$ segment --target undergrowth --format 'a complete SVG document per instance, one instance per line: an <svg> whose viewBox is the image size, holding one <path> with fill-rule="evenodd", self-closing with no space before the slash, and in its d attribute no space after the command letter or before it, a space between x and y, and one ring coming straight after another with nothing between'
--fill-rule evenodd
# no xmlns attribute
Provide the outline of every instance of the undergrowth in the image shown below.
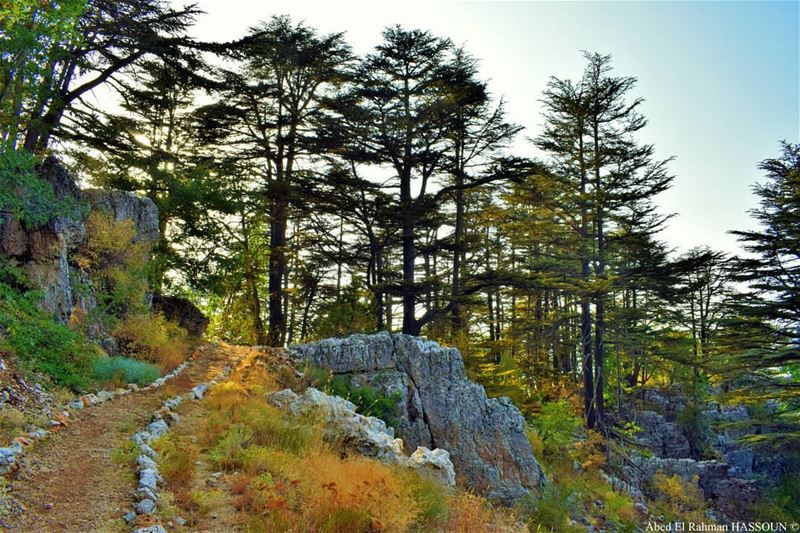
<svg viewBox="0 0 800 533"><path fill-rule="evenodd" d="M176 512L190 520L191 529L201 529L207 525L211 513L227 505L233 507L237 528L250 532L311 531L333 533L426 533L431 532L486 533L498 531L521 531L512 513L494 507L481 497L449 489L437 482L414 471L358 455L350 455L336 443L325 441L322 423L315 417L295 418L269 404L266 397L275 380L263 370L251 370L235 372L229 380L214 386L203 401L207 410L199 427L181 427L156 443L167 489ZM206 464L222 473L218 484L209 487L197 473L197 464ZM199 461L183 459L177 450L198 454Z"/></svg>

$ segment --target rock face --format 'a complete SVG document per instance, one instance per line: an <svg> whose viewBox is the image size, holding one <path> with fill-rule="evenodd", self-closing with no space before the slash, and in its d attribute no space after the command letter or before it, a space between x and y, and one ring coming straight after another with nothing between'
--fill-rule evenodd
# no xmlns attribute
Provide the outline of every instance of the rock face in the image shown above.
<svg viewBox="0 0 800 533"><path fill-rule="evenodd" d="M314 388L308 388L301 396L288 389L272 393L268 398L273 405L289 412L294 416L311 415L321 416L325 423L326 436L351 451L389 463L397 464L417 470L439 481L447 486L455 486L455 471L448 452L442 449L430 450L421 446L409 457L404 456L403 441L395 437L391 428L386 426L385 422L377 418L356 413L356 406L343 398L326 394Z"/></svg>
<svg viewBox="0 0 800 533"><path fill-rule="evenodd" d="M153 309L161 313L168 319L178 323L182 327L193 337L202 337L209 324L209 320L202 313L192 302L182 298L170 296L154 296L153 301Z"/></svg>
<svg viewBox="0 0 800 533"><path fill-rule="evenodd" d="M21 222L8 213L0 213L0 254L9 258L24 269L31 281L44 292L43 308L52 313L62 322L66 322L76 308L89 312L96 306L94 295L88 290L79 289L88 285L88 274L72 261L73 252L83 243L86 236L85 219L88 207L111 214L116 220L133 219L137 232L135 239L139 242L154 242L158 237L158 214L155 204L150 200L127 192L95 190L81 191L73 178L55 158L50 157L41 164L37 171L40 177L52 186L57 200L64 202L71 207L68 212L57 215L41 228L33 229L25 228Z"/></svg>
<svg viewBox="0 0 800 533"><path fill-rule="evenodd" d="M314 366L330 369L334 374L351 376L354 384L367 384L388 395L398 392L402 398L397 432L410 450L417 446L448 450L461 484L506 503L515 502L529 491L539 489L545 481L545 477L533 454L524 431L525 423L521 414L508 398L488 399L483 388L467 379L462 358L458 350L441 346L435 342L402 334L384 333L373 335L356 335L343 339L329 339L293 348L295 357Z"/></svg>
<svg viewBox="0 0 800 533"><path fill-rule="evenodd" d="M687 434L676 422L686 407L686 397L677 390L646 389L641 392L644 405L655 410L638 411L627 409L624 418L634 423L642 429L636 438L638 444L652 453L646 456L632 452L630 460L617 466L618 477L614 477L622 489L639 498L652 489L652 477L659 471L667 475L677 475L686 480L696 479L711 507L728 519L745 519L749 503L755 502L762 494L766 482L775 481L788 472L790 463L788 455L777 449L768 454L749 448L737 440L742 437L763 431L751 419L748 409L742 405L723 406L715 403L701 405L700 425L706 428L695 436L696 443L692 446Z"/></svg>
<svg viewBox="0 0 800 533"><path fill-rule="evenodd" d="M157 206L149 198L141 197L127 191L92 189L85 189L82 193L90 203L93 210L99 211L111 216L116 221L132 220L136 229L136 235L133 242L156 242L159 238L159 222Z"/></svg>
<svg viewBox="0 0 800 533"><path fill-rule="evenodd" d="M70 254L85 238L85 227L79 212L79 208L83 198L74 180L54 158L48 158L38 169L38 175L52 186L57 200L75 206L74 213L59 214L42 227L35 229L25 228L21 222L9 214L3 214L0 223L0 253L14 260L24 269L31 281L44 291L43 307L54 314L62 321L67 321L78 298L74 286L79 274L70 267Z"/></svg>

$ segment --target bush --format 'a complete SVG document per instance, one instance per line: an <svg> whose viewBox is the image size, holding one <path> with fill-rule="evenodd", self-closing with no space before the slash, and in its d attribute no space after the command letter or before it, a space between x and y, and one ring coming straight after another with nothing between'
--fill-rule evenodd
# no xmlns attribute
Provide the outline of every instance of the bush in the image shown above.
<svg viewBox="0 0 800 533"><path fill-rule="evenodd" d="M532 420L532 426L537 432L544 446L544 453L548 455L561 455L572 442L575 434L582 426L582 419L574 415L572 404L566 401L561 400L544 404L539 415Z"/></svg>
<svg viewBox="0 0 800 533"><path fill-rule="evenodd" d="M102 357L96 359L93 364L93 375L96 380L103 382L134 383L138 385L146 385L156 380L159 376L159 369L152 364L124 357Z"/></svg>
<svg viewBox="0 0 800 533"><path fill-rule="evenodd" d="M77 202L57 199L52 186L38 176L36 172L37 158L26 151L10 149L5 143L0 142L0 211L9 212L14 215L28 228L35 228L43 226L54 216L68 212L78 212L80 207Z"/></svg>
<svg viewBox="0 0 800 533"><path fill-rule="evenodd" d="M152 314L148 312L138 312L127 316L115 327L114 334L120 342L122 351L129 355L139 357L158 365L165 371L171 370L178 366L185 358L185 353L189 346L187 332L175 323L169 321L160 314Z"/></svg>
<svg viewBox="0 0 800 533"><path fill-rule="evenodd" d="M86 386L91 373L92 362L97 355L97 349L82 336L63 325L56 322L54 318L38 307L41 297L41 292L30 290L25 285L25 276L17 269L0 260L0 351L6 351L15 355L24 369L47 374L58 385L76 388L82 388Z"/></svg>

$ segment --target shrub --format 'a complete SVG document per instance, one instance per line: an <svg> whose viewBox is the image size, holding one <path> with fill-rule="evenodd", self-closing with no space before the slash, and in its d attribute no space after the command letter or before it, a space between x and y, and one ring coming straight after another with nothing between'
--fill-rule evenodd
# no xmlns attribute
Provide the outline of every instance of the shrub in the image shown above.
<svg viewBox="0 0 800 533"><path fill-rule="evenodd" d="M353 384L350 376L333 376L327 371L316 369L312 371L310 381L313 386L321 387L326 393L344 398L352 402L355 406L358 413L367 416L373 416L381 419L389 426L396 429L398 423L399 409L399 404L402 399L401 394L396 392L388 396L372 387L364 385L358 386Z"/></svg>
<svg viewBox="0 0 800 533"><path fill-rule="evenodd" d="M544 453L548 455L561 455L572 442L575 434L582 426L582 420L574 414L572 405L568 401L560 400L544 404L539 415L532 420L532 426L538 433L544 445Z"/></svg>
<svg viewBox="0 0 800 533"><path fill-rule="evenodd" d="M124 357L114 356L116 357L102 357L95 359L92 367L94 378L101 382L134 383L138 385L146 385L156 380L159 376L159 369L152 364Z"/></svg>
<svg viewBox="0 0 800 533"><path fill-rule="evenodd" d="M169 321L160 314L152 314L148 312L137 312L124 317L114 330L114 334L120 341L122 351L129 355L140 357L160 366L165 371L170 371L179 365L184 359L188 344L186 331L175 323Z"/></svg>
<svg viewBox="0 0 800 533"><path fill-rule="evenodd" d="M0 211L12 212L27 228L37 228L47 223L49 219L56 215L71 212L78 212L81 207L76 201L62 200L57 199L52 186L47 182L39 177L36 172L37 158L27 151L11 149L6 143L0 142Z"/></svg>
<svg viewBox="0 0 800 533"><path fill-rule="evenodd" d="M25 278L20 270L0 260L0 334L0 351L6 351L16 355L22 367L29 370L49 375L55 384L75 388L85 387L91 374L92 362L97 354L97 349L81 335L58 323L48 314L38 307L41 297L41 292L31 290L27 287Z"/></svg>
<svg viewBox="0 0 800 533"><path fill-rule="evenodd" d="M702 521L704 516L705 502L702 490L699 486L697 475L690 481L685 480L676 474L668 476L662 472L656 472L651 481L652 489L656 496L657 510L669 518L684 518L698 521Z"/></svg>
<svg viewBox="0 0 800 533"><path fill-rule="evenodd" d="M154 443L154 448L158 453L160 470L169 486L175 488L180 488L188 486L192 479L196 461L199 455L199 450L188 438L180 438L173 433L169 433Z"/></svg>

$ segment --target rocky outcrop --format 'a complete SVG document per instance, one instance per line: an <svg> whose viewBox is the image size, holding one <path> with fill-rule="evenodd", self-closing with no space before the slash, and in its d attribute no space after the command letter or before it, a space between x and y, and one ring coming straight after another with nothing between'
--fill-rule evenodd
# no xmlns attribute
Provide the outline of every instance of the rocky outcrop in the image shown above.
<svg viewBox="0 0 800 533"><path fill-rule="evenodd" d="M632 420L641 430L638 440L640 444L647 448L656 456L666 458L685 458L690 457L690 443L683 431L677 424L669 422L661 415L653 411L641 411L632 416Z"/></svg>
<svg viewBox="0 0 800 533"><path fill-rule="evenodd" d="M506 503L515 502L529 491L539 489L545 481L545 477L533 454L525 433L525 421L521 414L508 398L488 398L483 388L467 379L462 358L458 350L441 346L435 342L412 336L383 333L372 335L356 335L343 339L328 339L316 343L292 347L297 360L319 367L329 369L336 375L349 375L355 385L370 385L388 396L398 392L400 397L398 433L410 450L416 447L437 448L449 451L460 484Z"/></svg>
<svg viewBox="0 0 800 533"><path fill-rule="evenodd" d="M40 228L26 228L19 220L9 213L0 213L0 254L22 267L31 282L44 293L42 307L53 314L60 322L66 322L77 308L89 313L96 305L94 294L89 289L89 277L87 272L79 267L73 259L73 254L86 238L85 217L91 209L100 210L111 215L117 220L132 219L137 231L135 238L136 242L153 242L158 239L158 214L155 204L150 200L127 192L95 190L81 191L75 180L55 158L49 157L37 169L38 175L52 187L59 205L66 208Z"/></svg>
<svg viewBox="0 0 800 533"><path fill-rule="evenodd" d="M155 295L152 303L154 311L160 312L169 320L176 322L188 332L190 336L197 337L202 337L206 330L209 324L209 320L203 314L193 303L183 298L171 296Z"/></svg>
<svg viewBox="0 0 800 533"><path fill-rule="evenodd" d="M54 158L48 158L38 169L39 176L51 186L59 203L71 207L70 212L62 213L54 217L41 227L33 229L27 228L11 214L5 213L0 221L0 252L23 268L32 283L44 291L42 306L63 321L68 320L78 296L74 288L76 278L81 277L70 265L70 254L85 238L85 229L80 207L84 199L74 180Z"/></svg>
<svg viewBox="0 0 800 533"><path fill-rule="evenodd" d="M727 519L744 518L749 504L754 502L762 495L764 487L787 473L790 461L787 454L774 449L769 454L747 446L739 439L764 431L752 419L749 410L743 405L721 405L715 402L699 404L699 414L692 444L686 431L677 422L687 408L686 395L674 389L644 389L639 392L639 401L650 410L640 411L629 406L624 410L623 419L636 424L640 429L635 443L650 453L644 454L631 450L629 459L621 458L615 469L618 476L609 476L614 485L638 498L653 491L653 477L658 471L668 475L677 475L688 481L695 478L711 508Z"/></svg>
<svg viewBox="0 0 800 533"><path fill-rule="evenodd" d="M384 421L374 417L358 414L354 404L340 397L329 395L314 388L307 388L302 395L298 395L289 388L272 394L267 398L273 405L287 411L293 416L321 416L324 422L326 438L337 443L346 449L362 455L379 459L385 462L410 467L441 482L447 486L455 486L456 476L448 451L440 449L432 450L421 446L409 457L405 457L403 440L395 438L391 427L387 427Z"/></svg>
<svg viewBox="0 0 800 533"><path fill-rule="evenodd" d="M131 192L115 190L91 189L82 190L83 195L89 202L93 210L99 211L111 216L117 222L128 220L132 221L136 230L134 242L156 242L159 238L159 221L157 208L153 201L148 198L138 196Z"/></svg>

